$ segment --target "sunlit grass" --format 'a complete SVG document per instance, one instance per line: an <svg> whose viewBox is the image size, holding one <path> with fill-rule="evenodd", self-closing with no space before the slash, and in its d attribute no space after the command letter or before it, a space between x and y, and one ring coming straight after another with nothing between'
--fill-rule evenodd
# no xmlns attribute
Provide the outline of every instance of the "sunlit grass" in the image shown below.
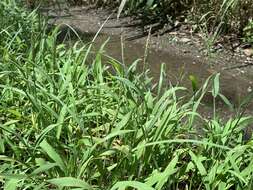
<svg viewBox="0 0 253 190"><path fill-rule="evenodd" d="M193 98L189 100L183 97L177 97L175 92L188 90L181 87L171 87L158 92L152 86L152 80L144 73L136 73L136 63L127 68L117 61L112 59L105 63L103 47L95 55L91 57L89 45L80 47L79 41L71 47L56 43L57 28L48 33L44 23L35 12L31 13L26 12L9 1L0 1L0 13L6 17L5 22L1 22L0 44L0 183L4 190L21 189L121 189L170 189L252 189L253 155L252 140L243 141L243 130L252 122L252 118L248 117L231 118L227 121L220 121L216 117L211 120L205 120L198 114L197 109L201 104L201 100L211 84L214 98L219 97L219 86L218 75L210 77L201 89L196 90ZM202 132L197 131L196 125L201 125ZM162 86L162 75L158 86ZM197 123L194 118L199 118Z"/></svg>

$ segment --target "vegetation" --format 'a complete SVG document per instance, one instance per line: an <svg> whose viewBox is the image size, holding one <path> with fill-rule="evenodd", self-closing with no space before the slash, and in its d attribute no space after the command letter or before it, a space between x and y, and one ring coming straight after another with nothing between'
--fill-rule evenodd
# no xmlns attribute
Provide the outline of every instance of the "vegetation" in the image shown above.
<svg viewBox="0 0 253 190"><path fill-rule="evenodd" d="M184 97L177 97L177 91L188 91L184 88L168 86L163 91L163 70L158 84L154 88L147 73L138 74L135 70L138 61L128 68L112 58L105 64L104 59L103 45L94 57L90 50L92 45L84 45L79 42L71 47L56 43L58 28L48 32L46 22L34 11L30 13L24 10L12 0L1 0L0 5L1 24L0 39L0 170L0 183L4 190L27 189L73 189L77 190L86 189L109 189L113 190L136 189L155 190L172 189L233 189L240 190L253 189L253 140L244 141L243 136L243 131L252 121L252 117L243 117L241 113L236 117L227 121L222 121L216 116L211 120L207 120L197 113L201 100L211 84L214 101L219 96L226 100L219 92L219 75L211 76L201 89L194 88L194 96L188 100Z"/></svg>
<svg viewBox="0 0 253 190"><path fill-rule="evenodd" d="M250 20L248 24L244 29L244 41L249 42L252 44L253 44L253 20Z"/></svg>
<svg viewBox="0 0 253 190"><path fill-rule="evenodd" d="M62 0L55 0L53 1L49 0L45 1L39 0L26 0L30 7L35 8L39 5L44 4L55 4L59 8L63 2L71 5L79 5L83 4L88 5L94 5L98 7L106 6L112 8L118 8L118 16L123 13L131 15L141 19L144 26L155 24L159 24L159 28L167 24L173 25L178 22L186 23L190 26L192 31L204 33L203 39L207 44L207 49L215 43L220 36L227 35L236 34L237 38L252 45L253 32L252 31L253 7L251 0L246 0L242 1L238 0Z"/></svg>
<svg viewBox="0 0 253 190"><path fill-rule="evenodd" d="M173 23L177 20L191 24L193 30L205 29L209 36L216 36L222 34L227 34L232 33L237 34L239 38L243 38L247 42L252 43L252 27L248 33L243 31L248 30L252 23L253 15L253 5L251 0L246 0L242 1L238 0L84 0L66 0L71 4L79 4L84 3L95 4L98 6L102 6L119 7L119 13L124 12L128 14L134 15L142 19L145 24L149 24L158 23L162 24Z"/></svg>

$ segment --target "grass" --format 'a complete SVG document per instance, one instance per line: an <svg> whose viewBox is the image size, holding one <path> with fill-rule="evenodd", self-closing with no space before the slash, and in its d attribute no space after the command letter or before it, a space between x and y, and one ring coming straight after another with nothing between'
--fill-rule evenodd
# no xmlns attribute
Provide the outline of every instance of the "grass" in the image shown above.
<svg viewBox="0 0 253 190"><path fill-rule="evenodd" d="M208 91L208 86L212 86L214 99L219 96L219 75L211 76L201 89L195 89L194 98L187 99L176 95L178 91L188 91L184 88L170 86L163 90L154 88L152 82L147 73L136 73L136 62L128 68L112 58L105 63L103 47L93 57L90 51L92 45L84 45L79 42L71 47L56 43L58 28L47 33L45 21L35 12L27 12L13 1L5 0L0 2L0 18L6 18L1 21L0 42L0 178L1 187L5 190L24 189L73 189L77 190L86 189L109 189L113 190L134 189L156 190L171 189L235 189L239 190L252 189L253 157L253 140L244 141L243 136L243 130L253 122L251 117L240 116L223 121L216 116L211 120L204 119L197 111L204 94ZM161 88L163 79L161 74L160 81L157 85Z"/></svg>

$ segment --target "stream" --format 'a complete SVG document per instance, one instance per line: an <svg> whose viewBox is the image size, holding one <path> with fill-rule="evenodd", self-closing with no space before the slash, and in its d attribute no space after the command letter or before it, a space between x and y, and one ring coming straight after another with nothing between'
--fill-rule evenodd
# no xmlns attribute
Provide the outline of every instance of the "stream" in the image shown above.
<svg viewBox="0 0 253 190"><path fill-rule="evenodd" d="M194 75L197 79L200 87L206 80L209 77L218 72L211 68L205 61L193 56L181 55L175 53L153 48L147 48L147 44L144 44L133 41L122 41L120 36L101 33L95 40L94 42L92 51L97 52L103 43L104 44L107 40L104 50L106 54L127 65L132 64L135 60L140 59L139 67L140 73L143 68L143 62L145 53L147 54L145 67L150 70L150 75L153 79L153 82L157 82L159 79L161 67L163 63L165 64L166 80L165 82L185 87L188 89L192 88L189 76ZM251 80L248 80L239 76L234 76L227 71L220 71L220 89L222 94L236 107L241 103L250 92ZM210 92L204 98L202 104L197 111L204 117L209 119L213 117L213 98ZM227 119L231 118L235 113L229 109L222 100L216 101L216 113L220 118ZM69 40L73 42L77 41L78 39L75 33L71 32L71 30L63 27L59 36L59 41ZM93 40L95 33L77 32L84 43L89 43ZM253 106L251 102L244 113L251 115ZM188 90L189 96L193 96L191 90ZM124 47L123 54L123 59L122 56L122 46Z"/></svg>
<svg viewBox="0 0 253 190"><path fill-rule="evenodd" d="M140 68L143 68L143 63L145 59L145 67L150 70L150 74L156 82L159 78L161 69L161 66L164 62L166 70L166 80L175 85L177 84L186 88L191 89L191 82L188 77L192 75L196 77L200 86L205 82L207 78L218 72L211 68L205 61L200 58L186 55L180 55L175 53L153 48L147 48L147 44L144 44L133 41L122 41L120 36L114 35L110 35L102 33L94 40L93 49L94 52L98 51L102 44L109 40L105 46L104 50L106 54L116 59L120 62L130 66L136 59L141 59L139 64ZM250 79L232 75L229 71L221 70L220 81L220 89L222 94L235 105L239 105L242 101L251 91L251 87L252 83ZM68 27L63 27L59 36L59 41L68 40L74 41L78 40L77 36ZM77 32L84 43L88 43L92 41L96 33ZM209 97L210 101L206 99L207 102L212 102L212 97ZM123 59L122 56L122 44L123 46ZM144 59L145 53L148 55Z"/></svg>

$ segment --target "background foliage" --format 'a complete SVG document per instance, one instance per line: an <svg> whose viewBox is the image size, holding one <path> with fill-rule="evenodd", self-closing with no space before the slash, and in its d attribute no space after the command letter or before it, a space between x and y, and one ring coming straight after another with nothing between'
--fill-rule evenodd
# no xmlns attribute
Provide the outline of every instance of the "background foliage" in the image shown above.
<svg viewBox="0 0 253 190"><path fill-rule="evenodd" d="M143 20L144 25L155 23L166 24L168 23L172 24L176 21L186 22L191 24L194 30L199 29L203 30L203 27L210 35L225 34L229 34L233 33L239 35L237 36L247 42L252 43L252 28L250 27L253 16L253 3L249 0L240 1L242 0L54 0L56 1L27 0L26 2L33 8L40 4L57 4L59 5L66 2L70 5L94 5L98 7L105 6L112 8L120 7L123 11L123 13L134 15Z"/></svg>
<svg viewBox="0 0 253 190"><path fill-rule="evenodd" d="M125 11L131 14L134 14L141 17L144 21L152 19L156 22L167 22L171 20L175 21L179 17L183 17L198 24L200 27L203 23L208 26L209 32L214 33L217 26L224 33L234 32L242 36L243 34L243 29L248 25L250 21L253 17L253 3L249 0L242 1L240 0L132 0L112 1L108 0L100 1L99 0L95 2L105 5L111 5L116 3L124 5ZM91 3L94 3L94 1L87 1Z"/></svg>

